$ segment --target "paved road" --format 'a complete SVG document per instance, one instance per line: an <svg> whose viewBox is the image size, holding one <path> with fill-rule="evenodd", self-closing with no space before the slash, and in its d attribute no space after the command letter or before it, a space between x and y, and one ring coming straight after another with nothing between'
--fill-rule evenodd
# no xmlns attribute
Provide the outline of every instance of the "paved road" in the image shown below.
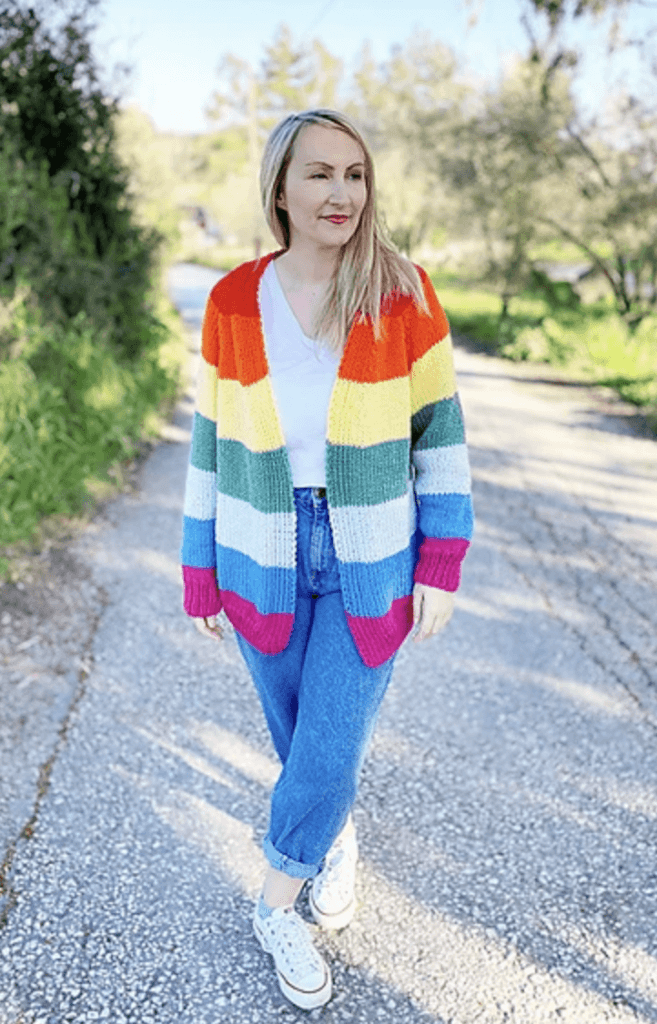
<svg viewBox="0 0 657 1024"><path fill-rule="evenodd" d="M460 349L458 367L471 444L478 524L454 620L442 637L402 650L367 764L355 816L360 838L359 915L344 933L318 939L332 962L336 996L326 1008L309 1016L326 1022L470 1024L599 1024L657 1020L657 446L601 407L599 397L585 389L530 380L540 374ZM191 406L189 398L143 470L139 493L122 497L78 542L75 556L91 573L83 586L94 588L93 628L81 672L62 689L62 704L42 738L41 771L18 764L0 788L13 793L3 824L5 893L0 902L0 1024L125 1024L230 1024L306 1020L280 996L267 959L251 936L249 917L265 866L259 847L277 765L256 700L232 636L219 648L203 638L181 612L177 551ZM210 281L206 271L182 266L172 276L173 290L195 333Z"/></svg>

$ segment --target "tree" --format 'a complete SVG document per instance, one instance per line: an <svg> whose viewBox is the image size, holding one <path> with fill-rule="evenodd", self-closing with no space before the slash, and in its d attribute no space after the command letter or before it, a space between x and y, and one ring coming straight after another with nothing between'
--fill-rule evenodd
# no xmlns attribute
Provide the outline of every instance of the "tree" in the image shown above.
<svg viewBox="0 0 657 1024"><path fill-rule="evenodd" d="M207 112L209 118L216 123L231 124L248 124L251 106L255 108L260 137L288 113L314 107L335 106L342 72L342 62L329 53L320 41L314 40L308 44L296 44L289 28L283 24L277 31L273 41L266 48L259 68L254 69L246 62L232 54L222 56L217 71L221 87L213 93Z"/></svg>
<svg viewBox="0 0 657 1024"><path fill-rule="evenodd" d="M527 0L528 4L537 12L545 15L552 31L558 29L570 18L578 19L585 15L599 16L609 11L618 14L629 6L632 0L574 0Z"/></svg>
<svg viewBox="0 0 657 1024"><path fill-rule="evenodd" d="M363 50L355 76L350 111L363 126L377 156L378 179L381 204L393 240L408 256L422 242L444 231L445 225L453 220L443 179L443 164L453 158L453 137L456 126L461 123L468 90L458 81L456 60L453 53L442 44L420 33L414 35L402 46L395 47L386 61L376 64L367 45Z"/></svg>
<svg viewBox="0 0 657 1024"><path fill-rule="evenodd" d="M543 214L540 220L563 239L576 245L610 287L618 311L632 328L657 308L657 116L627 100L618 111L619 120L623 125L623 136L613 145L592 130L569 124L567 131L571 149L564 180L574 200L570 211L557 207L553 215Z"/></svg>
<svg viewBox="0 0 657 1024"><path fill-rule="evenodd" d="M632 327L655 308L657 297L657 118L629 100L612 120L624 129L606 137L597 124L582 125L572 97L572 78L565 68L554 72L547 94L544 87L546 67L533 56L522 62L486 100L479 112L457 134L457 146L468 172L451 181L460 202L484 233L488 252L487 276L498 284L506 311L509 299L530 280L533 264L531 253L538 242L559 238L575 246L610 288L618 311Z"/></svg>
<svg viewBox="0 0 657 1024"><path fill-rule="evenodd" d="M118 103L104 92L90 46L90 17L97 0L83 0L74 7L61 2L36 8L26 7L19 0L6 0L0 12L0 129L8 178L18 182L22 173L33 200L24 206L20 220L13 216L11 229L3 232L1 288L10 293L21 279L28 281L49 315L71 319L83 310L108 328L116 346L129 356L137 355L152 336L146 300L159 239L156 233L138 225L132 213L127 172L116 154L115 122ZM9 200L1 205L7 211L14 208Z"/></svg>
<svg viewBox="0 0 657 1024"><path fill-rule="evenodd" d="M443 171L459 203L462 219L474 221L483 236L486 252L485 276L499 288L505 316L510 298L527 283L531 269L530 249L547 231L541 228L541 212L551 209L558 195L568 148L561 136L563 126L572 119L574 110L567 77L562 73L557 76L547 102L542 89L544 69L528 60L519 62L498 88L487 95L478 110L456 130L454 138L455 160L443 162Z"/></svg>
<svg viewBox="0 0 657 1024"><path fill-rule="evenodd" d="M213 93L206 114L212 122L244 131L248 155L240 189L239 175L232 175L231 203L249 210L250 232L256 255L260 253L261 241L267 230L261 213L257 181L261 147L271 128L287 114L312 107L334 106L343 63L330 54L317 39L306 45L295 43L290 29L283 25L278 30L272 43L267 46L259 67L256 71L246 62L231 54L223 55L217 70L221 87ZM223 132L216 135L216 147L221 150Z"/></svg>

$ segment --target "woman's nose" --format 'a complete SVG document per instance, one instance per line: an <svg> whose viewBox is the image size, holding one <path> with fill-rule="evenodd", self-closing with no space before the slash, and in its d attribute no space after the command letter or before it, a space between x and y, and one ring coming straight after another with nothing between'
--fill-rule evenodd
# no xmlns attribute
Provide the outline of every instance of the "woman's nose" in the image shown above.
<svg viewBox="0 0 657 1024"><path fill-rule="evenodd" d="M341 179L335 178L337 179L333 179L331 193L331 200L334 202L343 202L347 197L346 183Z"/></svg>

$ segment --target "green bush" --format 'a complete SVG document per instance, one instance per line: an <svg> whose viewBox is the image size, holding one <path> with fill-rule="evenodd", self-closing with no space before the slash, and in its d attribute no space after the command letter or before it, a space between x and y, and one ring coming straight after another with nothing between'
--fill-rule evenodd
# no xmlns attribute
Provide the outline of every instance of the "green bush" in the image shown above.
<svg viewBox="0 0 657 1024"><path fill-rule="evenodd" d="M149 412L176 390L172 374L164 370L153 352L137 362L119 361L113 348L84 313L67 326L43 323L23 306L16 314L13 323L15 334L12 357L0 364L0 544L8 544L31 534L43 516L76 511L87 494L86 484L91 476L102 475L110 464L133 455Z"/></svg>
<svg viewBox="0 0 657 1024"><path fill-rule="evenodd" d="M90 46L86 10L94 8L93 0L82 0L77 13L63 21L50 12L52 26L46 23L47 6L36 11L9 0L0 11L0 295L10 297L21 283L27 281L49 319L65 323L84 311L119 352L135 359L153 343L153 318L148 299L161 238L157 232L136 223L129 191L129 175L116 153L117 104L100 87Z"/></svg>
<svg viewBox="0 0 657 1024"><path fill-rule="evenodd" d="M443 287L439 275L432 275L438 294L446 312L453 330L458 333L471 336L495 349L499 341L501 300L494 294L486 290L454 285L454 281L447 281Z"/></svg>
<svg viewBox="0 0 657 1024"><path fill-rule="evenodd" d="M501 301L497 296L467 282L460 282L436 272L432 276L454 331L472 337L499 355L517 361L542 362L560 366L592 382L611 387L625 400L642 408L657 431L657 315L647 317L632 331L627 322L604 301L590 304L571 303L565 291L552 306L545 292L541 298L530 291L512 298L507 317L501 318Z"/></svg>
<svg viewBox="0 0 657 1024"><path fill-rule="evenodd" d="M0 11L0 490L0 545L31 536L43 516L76 511L85 497L91 479L105 477L115 463L132 455L152 413L177 390L177 362L165 311L154 308L160 291L153 287L160 241L159 233L138 223L130 196L127 173L116 153L117 103L101 90L89 42L88 14L96 0L79 0L75 13L43 5L35 11L18 0L7 0Z"/></svg>

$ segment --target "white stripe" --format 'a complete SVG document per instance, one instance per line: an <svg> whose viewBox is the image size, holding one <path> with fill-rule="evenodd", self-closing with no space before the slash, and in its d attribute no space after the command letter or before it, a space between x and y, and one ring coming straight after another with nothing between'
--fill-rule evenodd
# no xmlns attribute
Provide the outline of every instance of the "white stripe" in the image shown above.
<svg viewBox="0 0 657 1024"><path fill-rule="evenodd" d="M412 459L416 469L415 491L419 494L469 494L471 489L470 471L466 444L415 451Z"/></svg>
<svg viewBox="0 0 657 1024"><path fill-rule="evenodd" d="M416 510L412 486L410 482L407 494L387 502L371 506L348 506L331 509L330 516L336 552L340 561L372 563L391 556L406 548L415 529Z"/></svg>
<svg viewBox="0 0 657 1024"><path fill-rule="evenodd" d="M295 513L262 513L243 500L219 493L217 497L217 516L216 537L217 543L241 552L265 567L296 568L296 544Z"/></svg>
<svg viewBox="0 0 657 1024"><path fill-rule="evenodd" d="M200 520L214 520L216 504L216 475L212 472L199 469L189 464L185 493L184 510L184 515Z"/></svg>

